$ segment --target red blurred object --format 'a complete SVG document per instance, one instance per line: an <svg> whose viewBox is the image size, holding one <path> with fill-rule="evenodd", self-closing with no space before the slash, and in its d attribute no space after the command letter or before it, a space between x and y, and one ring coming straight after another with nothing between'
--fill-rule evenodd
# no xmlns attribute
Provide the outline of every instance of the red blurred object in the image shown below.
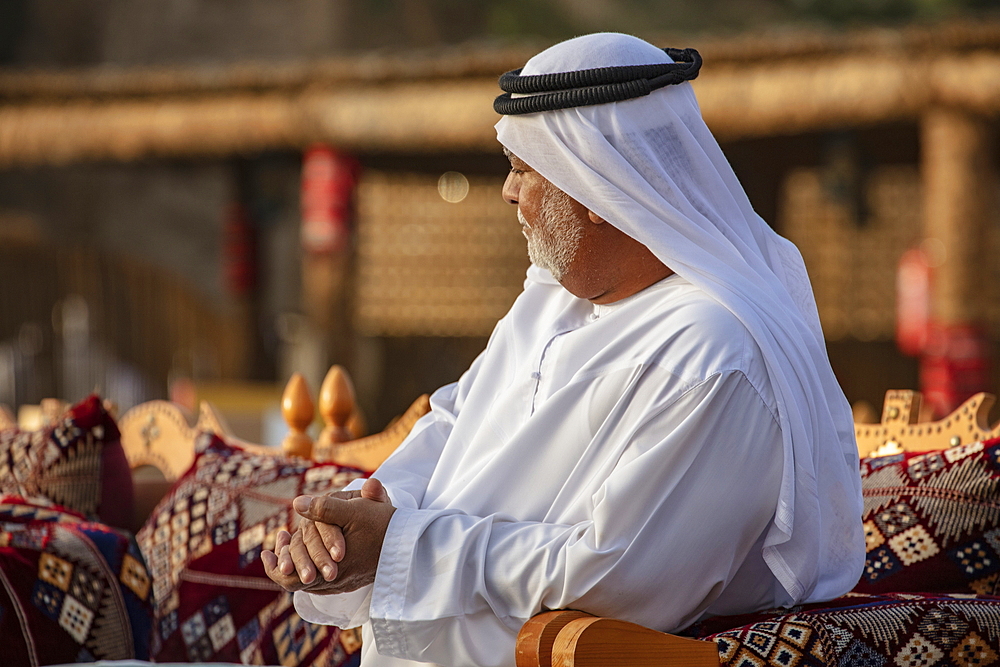
<svg viewBox="0 0 1000 667"><path fill-rule="evenodd" d="M930 315L930 297L931 269L925 252L918 247L905 251L900 260L897 273L896 297L896 340L899 348L905 355L916 356L922 353L928 343Z"/></svg>
<svg viewBox="0 0 1000 667"><path fill-rule="evenodd" d="M953 411L965 400L978 392L987 390L989 386L989 347L987 338L978 327L965 325L948 326L930 325L920 368L920 381L925 403L932 408L935 418L941 418Z"/></svg>
<svg viewBox="0 0 1000 667"><path fill-rule="evenodd" d="M301 210L302 218L301 237L302 247L306 252L320 254L340 252L346 248L350 232L350 221L354 190L357 180L358 165L356 160L325 145L315 145L307 149L303 157L301 188Z"/></svg>
<svg viewBox="0 0 1000 667"><path fill-rule="evenodd" d="M246 207L240 203L235 203L227 210L224 228L224 255L226 284L231 293L238 296L246 295L254 289L256 282L256 241L254 228Z"/></svg>

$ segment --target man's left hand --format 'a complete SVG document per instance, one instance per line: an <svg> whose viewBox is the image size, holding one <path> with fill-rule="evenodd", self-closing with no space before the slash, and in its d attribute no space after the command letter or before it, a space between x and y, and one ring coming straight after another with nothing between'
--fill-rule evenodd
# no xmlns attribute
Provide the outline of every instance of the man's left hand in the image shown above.
<svg viewBox="0 0 1000 667"><path fill-rule="evenodd" d="M324 582L320 576L305 586L294 571L287 575L278 570L277 559L265 559L265 570L271 578L288 590L307 590L320 594L332 594L349 592L373 583L385 534L390 520L395 510L377 480L372 479L367 482L365 492L359 497L348 500L330 497L317 497L299 496L293 503L293 507L303 519L317 523L339 526L344 540L343 557L337 565L336 579ZM295 539L301 536L301 531L295 531L288 548L293 549L298 546ZM276 552L282 552L283 545L276 545Z"/></svg>

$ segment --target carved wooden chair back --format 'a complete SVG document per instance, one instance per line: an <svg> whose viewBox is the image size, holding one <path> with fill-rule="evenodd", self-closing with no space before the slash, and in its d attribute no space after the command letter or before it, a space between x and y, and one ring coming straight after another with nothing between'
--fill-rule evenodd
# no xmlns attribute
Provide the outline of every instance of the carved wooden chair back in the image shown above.
<svg viewBox="0 0 1000 667"><path fill-rule="evenodd" d="M319 394L319 412L325 426L314 444L307 432L315 417L314 403L306 382L301 375L295 374L286 385L282 398L282 415L290 429L280 450L241 441L233 435L223 416L205 401L201 403L197 420L191 425L189 415L179 405L166 401L148 401L127 411L118 421L122 444L133 472L136 519L140 524L171 486L193 463L195 456L195 442L198 434L207 431L223 436L227 441L259 454L275 455L279 453L373 471L405 438L416 421L430 409L428 395L420 396L405 413L380 433L363 437L363 420L357 407L353 387L345 369L334 365L326 375Z"/></svg>
<svg viewBox="0 0 1000 667"><path fill-rule="evenodd" d="M988 422L988 414L995 401L995 397L987 393L978 393L967 400L948 416L936 421L919 421L922 396L919 392L907 390L891 390L886 393L880 424L855 424L856 437L860 456L885 455L903 452L919 452L939 450L1000 436L1000 423L990 426Z"/></svg>

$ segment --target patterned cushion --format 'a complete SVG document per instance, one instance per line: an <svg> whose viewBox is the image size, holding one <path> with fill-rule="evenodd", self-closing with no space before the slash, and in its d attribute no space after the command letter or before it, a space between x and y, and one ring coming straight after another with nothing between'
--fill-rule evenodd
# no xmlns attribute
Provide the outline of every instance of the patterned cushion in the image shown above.
<svg viewBox="0 0 1000 667"><path fill-rule="evenodd" d="M130 534L96 523L87 523L82 516L55 505L41 506L9 495L0 500L0 663L7 665L45 665L105 659L147 659L152 625L151 582L140 551Z"/></svg>
<svg viewBox="0 0 1000 667"><path fill-rule="evenodd" d="M67 411L55 425L36 431L23 431L16 429L0 429L0 493L47 500L117 526L130 522L133 499L132 481L116 424L96 395L91 395Z"/></svg>
<svg viewBox="0 0 1000 667"><path fill-rule="evenodd" d="M349 659L338 629L304 622L294 611L291 597L265 576L259 553L265 548L272 548L278 530L287 527L292 519L291 500L301 494L321 494L338 489L364 474L359 471L277 456L255 455L226 444L211 433L199 436L195 463L159 504L137 537L150 565L156 602L153 661L226 661L262 664L337 666Z"/></svg>
<svg viewBox="0 0 1000 667"><path fill-rule="evenodd" d="M823 666L906 667L987 667L1000 661L1000 597L959 594L897 594L874 595L852 593L831 602L755 614L756 620L733 629L705 634L714 624L707 622L692 630L694 635L718 643L721 663L729 667L819 667Z"/></svg>
<svg viewBox="0 0 1000 667"><path fill-rule="evenodd" d="M909 591L1000 594L1000 440L991 440L924 454L905 454L863 460L861 464L864 501L864 525L867 547L865 570L855 592L880 593Z"/></svg>

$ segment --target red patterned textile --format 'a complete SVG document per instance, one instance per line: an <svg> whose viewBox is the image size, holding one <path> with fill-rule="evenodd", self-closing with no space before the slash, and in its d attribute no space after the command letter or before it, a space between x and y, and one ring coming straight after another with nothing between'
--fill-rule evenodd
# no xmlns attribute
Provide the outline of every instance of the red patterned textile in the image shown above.
<svg viewBox="0 0 1000 667"><path fill-rule="evenodd" d="M906 454L861 460L867 557L865 571L855 591L834 601L704 620L684 632L691 636L718 642L721 662L728 667L801 667L826 665L870 667L988 667L1000 663L1000 438L923 454Z"/></svg>
<svg viewBox="0 0 1000 667"><path fill-rule="evenodd" d="M989 667L1000 662L1000 597L959 594L903 593L876 595L852 593L830 602L732 617L710 619L689 630L689 635L717 642L721 663L727 667L824 667L832 665L847 667ZM719 632L719 625L742 622L738 627Z"/></svg>
<svg viewBox="0 0 1000 667"><path fill-rule="evenodd" d="M365 473L331 464L317 464L299 459L248 453L209 434L199 436L196 462L158 505L137 538L149 563L156 602L153 661L226 661L247 663L335 667L351 659L342 645L339 629L306 623L293 610L291 596L266 577L259 555L264 548L272 548L277 531L288 526L293 518L290 501L299 494L321 494L339 489Z"/></svg>
<svg viewBox="0 0 1000 667"><path fill-rule="evenodd" d="M864 524L867 547L865 570L855 591L863 593L881 593L910 591L991 594L1000 594L1000 443L999 439L922 454L905 454L863 460L861 464L864 501Z"/></svg>
<svg viewBox="0 0 1000 667"><path fill-rule="evenodd" d="M7 665L43 665L133 658L147 660L152 623L152 607L149 575L138 547L130 534L98 523L87 522L81 515L55 505L40 506L13 495L0 498L0 663Z"/></svg>
<svg viewBox="0 0 1000 667"><path fill-rule="evenodd" d="M0 429L0 493L14 494L28 498L41 498L117 526L125 525L129 521L133 500L132 482L117 426L97 395L93 394L68 410L56 424L34 432L15 429Z"/></svg>

